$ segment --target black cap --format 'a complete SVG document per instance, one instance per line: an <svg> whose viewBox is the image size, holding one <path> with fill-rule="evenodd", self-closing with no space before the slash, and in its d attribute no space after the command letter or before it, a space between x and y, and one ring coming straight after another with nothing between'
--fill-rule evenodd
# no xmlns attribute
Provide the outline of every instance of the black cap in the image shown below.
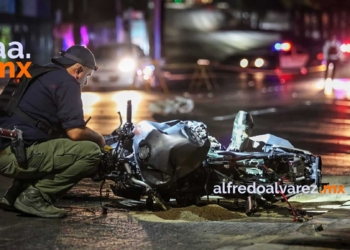
<svg viewBox="0 0 350 250"><path fill-rule="evenodd" d="M56 64L67 65L71 65L77 63L78 63L88 68L92 69L96 71L98 68L96 64L95 58L93 54L90 50L83 46L78 45L74 45L69 48L65 51L61 51L60 53L61 57L56 57L51 59L51 62Z"/></svg>

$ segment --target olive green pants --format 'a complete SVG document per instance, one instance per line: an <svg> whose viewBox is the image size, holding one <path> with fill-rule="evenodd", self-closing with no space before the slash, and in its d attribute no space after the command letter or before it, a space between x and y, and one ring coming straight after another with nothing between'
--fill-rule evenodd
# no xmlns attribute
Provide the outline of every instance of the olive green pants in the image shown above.
<svg viewBox="0 0 350 250"><path fill-rule="evenodd" d="M53 204L59 198L66 193L82 179L90 176L96 172L101 158L101 148L96 144L89 141L73 141L69 139L55 139L46 142L34 144L27 148L27 152L28 166L23 168L18 164L14 154L11 151L10 147L6 148L6 152L0 155L0 174L4 176L28 182L40 191L44 199Z"/></svg>

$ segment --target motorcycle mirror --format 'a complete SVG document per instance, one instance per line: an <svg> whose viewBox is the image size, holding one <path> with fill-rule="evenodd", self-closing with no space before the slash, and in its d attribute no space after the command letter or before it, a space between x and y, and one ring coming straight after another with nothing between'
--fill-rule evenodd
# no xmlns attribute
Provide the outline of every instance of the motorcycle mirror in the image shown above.
<svg viewBox="0 0 350 250"><path fill-rule="evenodd" d="M116 131L120 129L123 123L122 117L120 112L118 111L119 118L120 122L119 127L112 132L111 135L115 135L118 133Z"/></svg>
<svg viewBox="0 0 350 250"><path fill-rule="evenodd" d="M120 112L118 111L119 118L120 120L120 124L118 128L120 128L122 126L123 122L123 120Z"/></svg>

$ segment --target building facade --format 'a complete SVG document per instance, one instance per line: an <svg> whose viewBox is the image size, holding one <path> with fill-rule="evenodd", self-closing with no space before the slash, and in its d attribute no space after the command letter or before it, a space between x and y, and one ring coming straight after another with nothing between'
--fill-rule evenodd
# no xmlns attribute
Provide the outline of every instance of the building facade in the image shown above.
<svg viewBox="0 0 350 250"><path fill-rule="evenodd" d="M52 24L51 1L47 0L0 0L0 42L4 44L8 50L8 43L12 41L17 41L22 43L25 53L30 53L31 56L30 60L36 63L45 64L52 55L53 42L52 35ZM3 62L9 60L8 58L0 58Z"/></svg>
<svg viewBox="0 0 350 250"><path fill-rule="evenodd" d="M137 11L144 11L142 16L147 18L148 0L105 0L101 1L83 0L53 0L52 13L54 17L54 27L53 31L54 43L54 50L57 54L60 50L64 50L75 44L83 45L92 50L95 48L105 44L119 42L118 36L123 37L122 41L128 41L126 33L130 33L135 36L144 31L144 23L140 22L137 17L132 14L139 14L133 11L131 15L127 10L130 8ZM135 21L131 23L126 20L131 20ZM132 32L129 30L133 27L135 27ZM119 16L119 26L117 19Z"/></svg>

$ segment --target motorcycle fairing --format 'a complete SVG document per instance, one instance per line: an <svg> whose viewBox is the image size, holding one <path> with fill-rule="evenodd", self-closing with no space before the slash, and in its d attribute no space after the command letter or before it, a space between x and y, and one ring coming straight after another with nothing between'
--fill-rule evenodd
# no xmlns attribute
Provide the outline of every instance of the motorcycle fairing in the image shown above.
<svg viewBox="0 0 350 250"><path fill-rule="evenodd" d="M160 123L149 121L143 121L136 125L134 131L135 135L133 139L133 148L135 155L135 159L141 171L142 177L151 185L155 187L165 187L169 186L179 179L192 172L199 167L206 158L210 147L210 143L207 132L206 127L203 123L194 121L185 121L176 120L168 122Z"/></svg>
<svg viewBox="0 0 350 250"><path fill-rule="evenodd" d="M250 139L253 143L253 147L255 148L262 147L263 151L267 152L271 150L271 146L273 145L277 145L285 147L293 148L293 146L289 141L271 134L264 134L262 135L256 135L258 136L249 137L249 141Z"/></svg>

